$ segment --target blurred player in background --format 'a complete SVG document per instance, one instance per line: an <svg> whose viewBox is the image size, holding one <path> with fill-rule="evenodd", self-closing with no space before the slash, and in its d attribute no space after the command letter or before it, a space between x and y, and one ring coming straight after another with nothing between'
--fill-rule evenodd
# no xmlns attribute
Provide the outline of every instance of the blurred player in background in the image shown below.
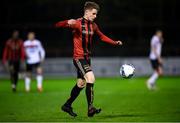
<svg viewBox="0 0 180 123"><path fill-rule="evenodd" d="M8 40L7 41L4 49L3 56L3 63L6 67L10 74L10 76L12 87L13 92L16 92L16 88L18 81L18 75L20 67L20 61L22 61L23 63L24 57L24 53L23 40L19 38L19 31L15 30L16 31L13 31L12 37Z"/></svg>
<svg viewBox="0 0 180 123"><path fill-rule="evenodd" d="M61 108L64 111L70 114L71 116L76 117L77 115L78 114L74 113L71 105L78 96L83 88L86 86L86 94L88 106L88 116L91 117L95 114L96 114L100 113L101 109L98 109L93 106L94 93L93 88L95 80L95 77L91 67L91 59L90 61L92 46L92 38L93 34L97 34L100 38L103 41L109 43L113 45L122 45L122 41L115 41L109 38L102 33L99 29L95 22L93 22L96 17L99 10L99 5L94 2L86 2L84 6L84 15L82 18L74 19L67 20L56 23L56 27L60 27L71 28L73 31L73 39L74 49L73 62L77 70L77 84L72 88L71 93L69 98Z"/></svg>
<svg viewBox="0 0 180 123"><path fill-rule="evenodd" d="M35 39L35 33L33 32L29 32L27 37L29 38L24 42L25 53L26 59L26 71L25 84L25 88L26 92L29 92L30 90L30 85L33 69L37 70L36 71L37 88L39 92L42 92L43 88L42 87L43 78L42 73L42 71L43 73L41 64L44 60L45 56L45 52L43 47L42 46L41 42L39 40Z"/></svg>
<svg viewBox="0 0 180 123"><path fill-rule="evenodd" d="M148 89L152 90L156 89L156 87L155 83L157 79L160 75L162 75L163 72L162 67L162 61L161 54L162 44L164 40L163 39L163 32L161 30L157 30L154 36L152 37L150 47L151 45L151 49L149 57L151 62L152 67L154 71L150 78L147 81L147 85Z"/></svg>

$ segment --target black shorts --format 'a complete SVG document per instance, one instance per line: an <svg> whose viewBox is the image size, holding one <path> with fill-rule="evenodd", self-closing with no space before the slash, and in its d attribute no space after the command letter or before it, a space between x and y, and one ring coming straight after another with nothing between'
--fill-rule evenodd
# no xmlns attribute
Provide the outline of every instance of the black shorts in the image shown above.
<svg viewBox="0 0 180 123"><path fill-rule="evenodd" d="M77 70L77 78L79 78L84 79L84 75L89 72L92 71L91 66L90 68L91 64L90 59L73 59L73 62Z"/></svg>
<svg viewBox="0 0 180 123"><path fill-rule="evenodd" d="M152 68L156 70L156 69L160 68L158 67L162 65L157 61L159 60L156 59L154 60L150 60L151 62Z"/></svg>
<svg viewBox="0 0 180 123"><path fill-rule="evenodd" d="M34 68L35 69L36 69L41 66L40 62L33 64L28 64L27 62L26 67L26 71L28 72L32 72Z"/></svg>

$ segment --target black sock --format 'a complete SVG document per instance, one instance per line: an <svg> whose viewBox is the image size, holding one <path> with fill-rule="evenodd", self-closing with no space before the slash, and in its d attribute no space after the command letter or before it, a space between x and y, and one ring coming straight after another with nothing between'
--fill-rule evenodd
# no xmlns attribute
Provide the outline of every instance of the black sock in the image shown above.
<svg viewBox="0 0 180 123"><path fill-rule="evenodd" d="M88 109L92 107L93 105L94 94L93 87L94 84L88 83L87 82L86 89L86 98L87 96Z"/></svg>
<svg viewBox="0 0 180 123"><path fill-rule="evenodd" d="M15 85L15 81L14 74L12 73L10 73L11 84L14 85Z"/></svg>
<svg viewBox="0 0 180 123"><path fill-rule="evenodd" d="M70 98L66 101L65 105L67 106L71 106L74 101L78 96L83 88L80 88L76 85L78 84L76 84L71 91L71 93Z"/></svg>

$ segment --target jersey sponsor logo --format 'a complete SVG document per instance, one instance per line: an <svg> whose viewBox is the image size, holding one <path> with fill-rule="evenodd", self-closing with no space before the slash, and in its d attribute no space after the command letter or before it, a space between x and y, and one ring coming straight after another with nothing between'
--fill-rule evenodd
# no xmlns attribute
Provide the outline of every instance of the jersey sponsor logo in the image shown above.
<svg viewBox="0 0 180 123"><path fill-rule="evenodd" d="M88 31L90 32L83 30L82 33L84 34L88 34L93 35L95 33L92 31Z"/></svg>
<svg viewBox="0 0 180 123"><path fill-rule="evenodd" d="M18 45L12 45L9 47L13 50L17 50L20 49L20 46Z"/></svg>
<svg viewBox="0 0 180 123"><path fill-rule="evenodd" d="M24 47L30 52L33 53L38 49L38 45L28 45Z"/></svg>
<svg viewBox="0 0 180 123"><path fill-rule="evenodd" d="M25 48L31 48L38 47L38 45L26 45Z"/></svg>

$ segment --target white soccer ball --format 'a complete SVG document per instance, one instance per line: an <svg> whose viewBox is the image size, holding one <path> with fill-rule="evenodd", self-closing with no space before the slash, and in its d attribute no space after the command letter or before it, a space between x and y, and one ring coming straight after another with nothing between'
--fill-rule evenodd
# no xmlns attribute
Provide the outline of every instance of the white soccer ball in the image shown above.
<svg viewBox="0 0 180 123"><path fill-rule="evenodd" d="M133 65L129 64L123 64L120 68L120 75L124 78L130 78L134 75L135 71L135 67Z"/></svg>

